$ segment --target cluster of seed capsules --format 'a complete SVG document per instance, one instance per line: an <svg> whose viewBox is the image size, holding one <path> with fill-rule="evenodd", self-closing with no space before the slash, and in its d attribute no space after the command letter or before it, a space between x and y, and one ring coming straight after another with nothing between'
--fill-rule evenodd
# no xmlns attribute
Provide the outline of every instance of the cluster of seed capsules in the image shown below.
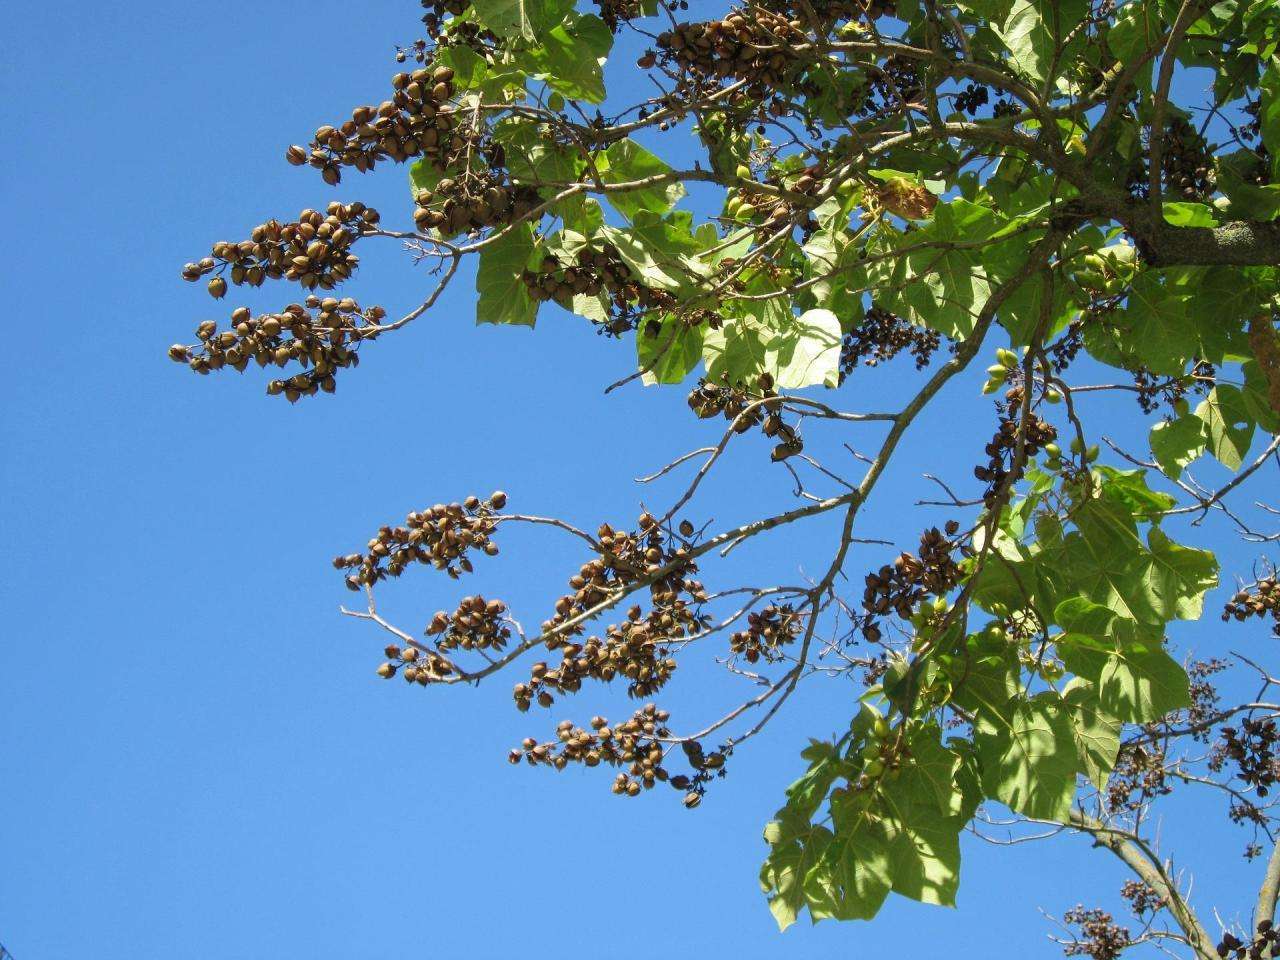
<svg viewBox="0 0 1280 960"><path fill-rule="evenodd" d="M1240 590L1225 604L1222 619L1225 621L1234 620L1240 623L1252 617L1270 617L1274 620L1273 633L1280 638L1280 584L1276 576L1272 575L1259 580L1251 590Z"/></svg>
<svg viewBox="0 0 1280 960"><path fill-rule="evenodd" d="M438 649L447 651L460 648L466 650L502 650L511 639L511 630L506 621L507 607L503 601L476 595L463 598L452 615L443 610L436 613L425 630L426 636L439 638L436 643Z"/></svg>
<svg viewBox="0 0 1280 960"><path fill-rule="evenodd" d="M694 88L701 88L724 81L742 81L738 99L765 100L781 87L795 87L808 62L803 51L812 45L801 18L756 8L750 11L733 10L720 20L682 22L658 35L656 42L663 61L687 77Z"/></svg>
<svg viewBox="0 0 1280 960"><path fill-rule="evenodd" d="M332 185L341 181L341 167L350 167L362 172L372 170L380 160L389 159L401 163L421 155L441 172L452 165L468 146L475 134L461 125L450 101L454 93L453 70L445 66L425 66L414 71L397 73L392 79L393 97L376 106L368 105L356 107L350 119L337 126L325 125L317 129L309 148L294 144L286 150L286 159L295 166L309 165L321 171L324 180Z"/></svg>
<svg viewBox="0 0 1280 960"><path fill-rule="evenodd" d="M590 768L603 765L615 768L626 767L615 777L611 790L616 795L634 797L660 783L667 783L677 790L685 791L684 806L691 808L698 805L705 790L705 771L723 766L724 754L703 755L700 745L685 743L685 753L692 761L697 760L695 777L682 774L671 775L664 765L666 755L663 740L671 737L668 712L650 703L635 712L631 718L613 727L605 717L593 717L587 729L566 720L557 725L557 740L539 743L535 738L526 738L519 747L511 750L507 758L514 765L523 761L532 766L548 766L561 771L574 762Z"/></svg>
<svg viewBox="0 0 1280 960"><path fill-rule="evenodd" d="M196 330L197 343L192 345L176 344L170 347L169 356L177 362L186 363L194 372L205 374L228 367L242 372L252 360L262 367L301 364L303 371L289 378L269 381L267 394L284 396L292 402L320 391L331 393L336 389L336 372L359 363L358 344L377 336L385 311L378 306L362 309L354 299L311 296L302 304L291 304L279 312L254 317L246 306L232 311L230 329L219 331L216 321L203 321Z"/></svg>
<svg viewBox="0 0 1280 960"><path fill-rule="evenodd" d="M871 642L879 642L883 636L875 618L895 614L902 619L909 619L919 604L929 596L943 597L959 582L962 572L952 555L956 545L951 539L959 530L959 524L953 520L946 523L945 532L935 527L925 530L920 539L919 556L904 551L892 562L865 576L862 606L867 615L862 629L864 637Z"/></svg>
<svg viewBox="0 0 1280 960"><path fill-rule="evenodd" d="M730 649L733 654L741 656L748 662L754 664L762 659L768 662L775 662L782 658L782 647L792 643L803 629L806 618L789 604L771 604L759 611L753 611L748 614L746 629L735 632L730 636Z"/></svg>
<svg viewBox="0 0 1280 960"><path fill-rule="evenodd" d="M841 347L840 364L841 383L861 364L871 367L890 361L904 351L909 351L915 361L916 370L922 369L929 364L941 344L941 337L937 332L918 326L887 310L873 306L867 310L864 320L844 336Z"/></svg>
<svg viewBox="0 0 1280 960"><path fill-rule="evenodd" d="M414 220L420 230L436 229L446 236L508 224L528 216L541 202L536 189L526 185L507 185L499 171L487 170L483 172L468 171L459 177L443 177L432 190L419 190L415 196Z"/></svg>
<svg viewBox="0 0 1280 960"><path fill-rule="evenodd" d="M692 411L702 420L719 416L730 422L735 433L742 434L758 425L764 435L777 441L770 458L776 463L803 452L803 441L798 432L783 420L781 409L782 401L774 388L774 379L769 373L763 373L757 379L754 391L744 383L720 385L701 379L688 395L687 402Z"/></svg>
<svg viewBox="0 0 1280 960"><path fill-rule="evenodd" d="M645 15L643 0L595 0L601 18L611 32L615 34L622 25Z"/></svg>
<svg viewBox="0 0 1280 960"><path fill-rule="evenodd" d="M1157 893L1155 889L1145 882L1131 879L1124 882L1120 891L1121 897L1129 904L1129 908L1135 916L1141 917L1147 914L1153 914L1162 909L1167 905L1166 899Z"/></svg>
<svg viewBox="0 0 1280 960"><path fill-rule="evenodd" d="M670 778L663 764L665 752L659 738L669 737L669 713L650 703L635 712L631 718L612 727L605 717L592 718L589 731L566 719L557 726L557 741L540 743L533 738L526 738L519 748L509 751L510 763L517 764L523 759L532 766L544 765L563 770L572 762L594 767L603 764L617 768L625 765L627 770L618 774L614 782L613 793L632 797Z"/></svg>
<svg viewBox="0 0 1280 960"><path fill-rule="evenodd" d="M431 651L415 646L402 647L396 644L389 644L383 652L388 659L378 667L377 674L384 679L391 679L398 675L402 676L406 682L424 686L447 679L455 672L452 664L445 658Z"/></svg>
<svg viewBox="0 0 1280 960"><path fill-rule="evenodd" d="M1256 926L1256 933L1252 941L1246 943L1228 931L1223 933L1223 937L1216 948L1217 955L1224 960L1268 960L1280 955L1280 934L1271 920L1260 920Z"/></svg>
<svg viewBox="0 0 1280 960"><path fill-rule="evenodd" d="M371 586L388 577L398 577L414 563L429 565L455 578L473 569L468 553L476 550L492 557L498 553L498 547L492 538L498 523L496 513L505 507L508 495L498 490L483 501L473 494L460 503L437 504L422 511L409 513L403 526L383 526L367 544L368 553L354 553L337 557L332 561L335 569L352 571L344 578L352 591Z"/></svg>
<svg viewBox="0 0 1280 960"><path fill-rule="evenodd" d="M430 37L436 39L440 37L443 28L450 18L461 16L470 5L469 0L421 0L421 5L424 11L422 21Z"/></svg>
<svg viewBox="0 0 1280 960"><path fill-rule="evenodd" d="M284 223L272 220L254 227L248 240L237 242L219 241L212 246L211 256L184 266L181 276L192 283L210 274L217 274L208 281L208 292L215 298L222 298L228 290L228 278L233 285L260 286L266 279L285 279L297 282L307 289L330 289L351 276L358 267L359 257L351 251L352 245L380 222L378 211L360 202L348 204L332 202L324 213L311 209L303 210L296 221Z"/></svg>
<svg viewBox="0 0 1280 960"><path fill-rule="evenodd" d="M1012 473L1018 445L1019 421L1012 418L1003 419L993 438L983 450L989 458L987 465L975 466L974 477L988 485L982 497L988 506L992 505L1009 483L1017 481L1021 475L1021 468L1016 476ZM1055 427L1032 412L1026 422L1023 464L1057 439L1057 431Z"/></svg>
<svg viewBox="0 0 1280 960"><path fill-rule="evenodd" d="M1213 194L1216 188L1216 178L1212 153L1206 140L1184 117L1173 116L1168 120L1161 159L1164 183L1183 200L1194 201L1201 200Z"/></svg>
<svg viewBox="0 0 1280 960"><path fill-rule="evenodd" d="M1277 753L1277 741L1280 737L1275 719L1247 718L1241 721L1239 732L1233 726L1222 727L1220 741L1216 746L1210 762L1214 770L1219 770L1228 759L1236 765L1238 778L1255 789L1259 797L1266 797L1280 776L1280 757Z"/></svg>
<svg viewBox="0 0 1280 960"><path fill-rule="evenodd" d="M1116 924L1111 914L1099 908L1086 908L1081 904L1064 912L1063 920L1067 925L1079 928L1080 934L1074 941L1064 945L1064 955L1069 956L1087 956L1094 960L1116 960L1133 943L1129 930Z"/></svg>
<svg viewBox="0 0 1280 960"><path fill-rule="evenodd" d="M522 280L532 298L541 302L554 300L567 308L571 307L573 297L606 295L609 302L608 317L596 322L603 333L618 336L636 328L642 317L653 311L668 311L675 308L676 302L672 295L639 282L631 268L622 260L613 246L606 243L600 250L583 248L569 264L554 256L546 255L537 270L524 270Z"/></svg>
<svg viewBox="0 0 1280 960"><path fill-rule="evenodd" d="M516 684L512 694L518 708L527 711L534 701L545 708L555 702L555 695L576 692L586 679L608 682L620 676L627 681L629 696L648 696L664 687L678 664L671 654L670 645L710 625L699 609L708 597L702 584L691 577L698 571L686 547L667 537L652 514L641 515L637 533L619 532L606 523L598 529L599 556L587 562L568 582L573 591L557 600L554 615L542 624L548 650L560 653L560 662L553 666L541 661L532 665L529 681ZM651 579L648 589L652 607L646 615L638 605L631 606L624 622L608 625L602 635L578 639L586 632L580 623L564 626L642 581Z"/></svg>
<svg viewBox="0 0 1280 960"><path fill-rule="evenodd" d="M1165 751L1155 747L1148 749L1138 745L1123 745L1118 753L1114 767L1106 785L1105 798L1107 808L1112 811L1135 811L1153 799L1172 793L1168 783L1167 758Z"/></svg>

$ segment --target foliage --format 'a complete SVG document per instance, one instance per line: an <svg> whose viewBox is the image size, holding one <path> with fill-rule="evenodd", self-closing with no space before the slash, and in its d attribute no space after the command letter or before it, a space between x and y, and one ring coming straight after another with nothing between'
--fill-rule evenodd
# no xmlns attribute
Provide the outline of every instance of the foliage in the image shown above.
<svg viewBox="0 0 1280 960"><path fill-rule="evenodd" d="M823 648L842 650L841 677L865 679L844 735L805 749L806 768L763 833L769 849L759 880L777 921L872 918L890 894L953 905L960 878L960 832L981 821L984 804L1088 834L1130 866L1170 926L1131 935L1098 910L1068 914L1087 934L1067 951L1100 955L1156 940L1211 957L1211 938L1142 836L1140 811L1187 769L1176 750L1209 737L1232 713L1280 714L1266 704L1215 705L1208 666L1182 664L1167 649L1171 625L1200 618L1221 574L1213 553L1175 539L1171 518L1227 510L1226 497L1275 456L1280 374L1275 328L1280 227L1280 7L1272 0L1202 2L771 0L713 11L654 0L423 0L428 38L402 50L390 97L286 152L330 183L392 163L409 166L412 225L393 229L362 204L335 203L283 225L272 220L183 270L221 299L231 286L297 281L306 303L256 317L243 308L169 353L199 373L256 363L298 370L267 387L291 400L332 390L367 347L423 315L473 256L478 322L532 327L551 301L636 352L634 381L691 385L692 411L730 423L672 510L590 534L564 521L504 513L505 494L417 511L336 563L370 608L352 613L396 634L380 671L421 685L480 681L543 647L551 655L514 688L517 707L546 706L594 681L622 680L638 698L660 692L690 645L732 630L732 660L772 668L763 693L695 735L671 733L665 712L648 706L614 730L604 718L513 750L513 762L616 766L615 792L632 795L669 782L695 807L732 757L810 676ZM976 463L981 496L949 503L966 520L926 531L919 548L866 575L863 598L843 596L855 520L920 412L982 354L996 351L984 390L994 396L1000 427ZM373 587L419 562L464 578L510 522L548 524L581 541L590 556L540 629L526 633L499 602L469 597L421 640L386 623L372 606ZM847 431L868 422L888 430L864 476L800 507L717 533L698 528L682 513L732 437L757 427L775 442L773 460L805 463L801 424ZM843 517L843 536L823 575L804 588L707 588L696 578L722 548L830 512ZM359 268L352 246L380 237L409 242L436 282L423 303L398 321L330 292ZM1082 407L1091 390L1132 391L1150 425L1150 453L1103 465ZM887 362L907 349L925 371L916 397L894 413L848 414L831 406L865 363ZM1231 788L1231 765L1217 756L1200 779L1229 788L1232 818L1261 828L1269 820L1257 781ZM1227 608L1239 620L1274 610L1272 581ZM1235 476L1215 492L1189 476L1208 460ZM1109 369L1117 384L1070 384L1072 365ZM1214 77L1207 104L1185 95L1192 67ZM621 79L609 56L625 46L638 55L635 79ZM1255 919L1270 924L1280 872L1265 883ZM592 626L627 599L636 603L617 624Z"/></svg>

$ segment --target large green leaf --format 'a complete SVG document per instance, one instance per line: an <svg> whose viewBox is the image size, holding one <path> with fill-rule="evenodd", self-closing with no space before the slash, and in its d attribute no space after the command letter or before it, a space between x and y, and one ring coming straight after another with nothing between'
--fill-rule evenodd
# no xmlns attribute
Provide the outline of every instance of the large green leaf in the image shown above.
<svg viewBox="0 0 1280 960"><path fill-rule="evenodd" d="M646 385L661 384L676 384L682 382L701 360L702 344L705 328L703 324L689 324L675 314L666 314L659 320L647 320L636 333L638 368L643 371L642 380Z"/></svg>
<svg viewBox="0 0 1280 960"><path fill-rule="evenodd" d="M1198 618L1204 593L1216 584L1216 562L1210 553L1175 545L1158 529L1151 529L1148 547L1142 544L1127 510L1114 502L1095 500L1080 505L1074 516L1079 530L1068 535L1055 561L1064 579L1089 600L1138 623L1161 625L1175 619Z"/></svg>
<svg viewBox="0 0 1280 960"><path fill-rule="evenodd" d="M1262 139L1272 159L1273 175L1280 172L1280 63L1274 55L1268 61L1260 82L1260 109L1258 118L1260 123Z"/></svg>
<svg viewBox="0 0 1280 960"><path fill-rule="evenodd" d="M571 99L580 99L592 103L601 103L605 97L603 78L603 62L612 45L613 36L599 16L572 14L564 24L546 32L539 45L515 54L516 61L531 74L545 81L550 88Z"/></svg>
<svg viewBox="0 0 1280 960"><path fill-rule="evenodd" d="M573 0L472 0L476 21L501 37L522 37L528 40L536 40L552 28L561 23L574 6Z"/></svg>
<svg viewBox="0 0 1280 960"><path fill-rule="evenodd" d="M1063 700L1072 728L1082 771L1098 789L1105 789L1118 754L1123 723L1103 708L1096 689L1077 676L1063 689Z"/></svg>
<svg viewBox="0 0 1280 960"><path fill-rule="evenodd" d="M1067 632L1057 640L1057 648L1068 670L1091 683L1096 690L1099 704L1105 713L1123 722L1142 723L1157 720L1172 710L1190 705L1187 673L1164 649L1162 628L1138 624L1097 605L1074 599L1059 606L1054 616Z"/></svg>
<svg viewBox="0 0 1280 960"><path fill-rule="evenodd" d="M1060 70L1069 59L1059 53L1060 44L1088 13L1088 4L1083 0L1014 0L1006 21L994 31L1008 48L1014 67L1037 84L1045 81L1056 59L1056 68ZM1071 46L1078 45L1078 36Z"/></svg>
<svg viewBox="0 0 1280 960"><path fill-rule="evenodd" d="M1187 414L1171 421L1163 421L1155 425L1150 432L1150 445L1154 456L1165 474L1172 479L1178 479L1183 469L1201 456L1207 447L1204 424L1200 418Z"/></svg>
<svg viewBox="0 0 1280 960"><path fill-rule="evenodd" d="M609 185L639 181L653 176L671 173L672 168L664 161L628 137L614 143L597 158L597 168L603 182ZM669 182L625 192L612 191L607 194L610 204L625 217L632 219L639 210L646 210L662 216L671 210L684 194L684 187L678 182Z"/></svg>
<svg viewBox="0 0 1280 960"><path fill-rule="evenodd" d="M1065 822L1068 817L1075 788L1076 774L1081 771L1074 730L1066 709L1056 694L1046 693L1011 705L1007 715L981 718L975 726L975 737L984 791L1016 812L1033 818Z"/></svg>
<svg viewBox="0 0 1280 960"><path fill-rule="evenodd" d="M1255 425L1240 390L1228 384L1217 385L1195 411L1196 415L1204 424L1209 451L1229 470L1239 470L1252 442Z"/></svg>
<svg viewBox="0 0 1280 960"><path fill-rule="evenodd" d="M477 322L534 326L539 304L531 298L522 280L523 271L529 266L536 247L535 235L531 225L523 224L513 228L507 233L481 250L477 271L476 286L479 296L477 304Z"/></svg>

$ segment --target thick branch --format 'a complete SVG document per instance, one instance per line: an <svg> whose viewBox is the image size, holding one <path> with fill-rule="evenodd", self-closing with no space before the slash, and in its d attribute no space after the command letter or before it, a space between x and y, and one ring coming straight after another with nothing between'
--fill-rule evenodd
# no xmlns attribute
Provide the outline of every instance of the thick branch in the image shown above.
<svg viewBox="0 0 1280 960"><path fill-rule="evenodd" d="M1144 259L1152 266L1280 266L1280 222L1233 221L1214 228L1173 226L1161 217L1157 218L1148 206L1124 196L1097 194L1076 199L1064 205L1067 213L1092 218L1104 218L1121 223L1134 237Z"/></svg>

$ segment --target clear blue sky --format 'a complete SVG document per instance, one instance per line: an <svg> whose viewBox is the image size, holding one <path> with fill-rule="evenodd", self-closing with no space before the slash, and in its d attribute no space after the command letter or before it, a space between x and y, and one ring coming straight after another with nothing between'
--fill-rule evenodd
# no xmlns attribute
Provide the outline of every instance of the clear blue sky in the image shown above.
<svg viewBox="0 0 1280 960"><path fill-rule="evenodd" d="M6 148L0 154L6 227L0 269L10 340L0 357L1 538L8 560L0 598L0 938L19 960L530 957L798 957L1058 955L1038 908L1058 913L1079 900L1111 904L1123 875L1079 839L1002 850L968 839L958 911L892 900L876 924L799 926L779 936L756 886L762 827L799 767L806 735L827 735L847 722L855 688L815 682L732 766L731 775L691 814L666 790L627 802L611 795L602 771L555 774L507 765L504 753L526 735L548 735L558 719L627 710L619 692L589 691L548 713L517 714L507 677L477 690L417 690L373 676L383 639L336 613L349 596L327 562L414 507L505 487L517 508L587 523L631 521L646 494L629 481L719 433L688 415L682 390L633 390L602 399L602 386L631 369L630 347L596 338L582 321L547 312L537 332L473 327L469 277L428 317L372 348L337 393L291 406L230 374L200 380L164 358L165 347L240 303L265 311L293 296L272 288L216 306L177 276L182 263L259 222L340 196L380 206L391 223L409 222L403 169L329 188L280 159L284 146L385 90L393 44L419 35L413 0L270 2L214 9L136 0L128 3L20 4L10 11L0 70ZM962 480L992 429L992 413L966 382L915 429L928 445L900 461L861 531L907 544L943 514L908 510L928 469ZM583 557L569 544L541 536L513 539L477 586L536 623ZM693 515L723 523L792 504L789 478L751 437ZM1239 859L1245 835L1204 825L1189 846L1201 906L1248 910L1241 893L1262 867ZM420 300L427 281L393 246L369 247L351 294L397 313ZM734 570L766 581L825 563L834 531L815 523L739 559ZM689 665L664 701L686 731L740 694L716 672ZM389 611L415 629L459 595L447 582L422 575L388 595ZM916 382L905 364L852 383L840 400L849 409L881 409ZM1259 631L1224 638L1215 620L1179 633L1184 648L1208 652L1260 642ZM1244 569L1252 553L1210 529L1194 539L1223 545L1227 569ZM850 569L879 565L886 548L861 548ZM870 448L874 433L831 437Z"/></svg>

